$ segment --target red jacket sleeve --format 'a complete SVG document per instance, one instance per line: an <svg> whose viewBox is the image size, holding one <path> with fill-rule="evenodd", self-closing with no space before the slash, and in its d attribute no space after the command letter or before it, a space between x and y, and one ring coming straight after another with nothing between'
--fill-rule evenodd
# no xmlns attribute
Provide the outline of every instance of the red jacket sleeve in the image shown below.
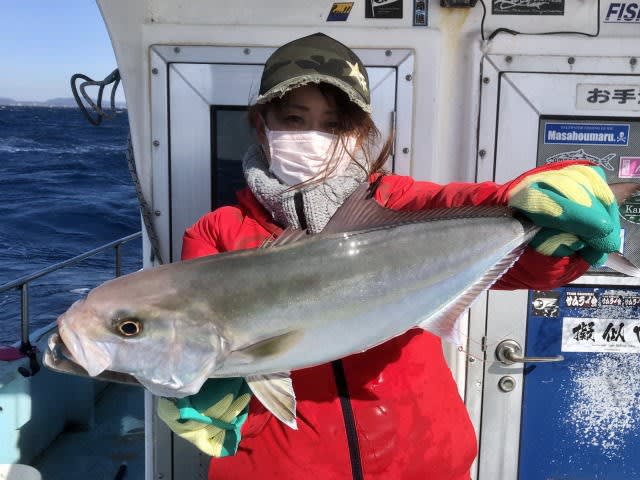
<svg viewBox="0 0 640 480"><path fill-rule="evenodd" d="M219 214L217 210L203 216L193 225L185 230L183 237L181 259L186 260L219 253L221 249L219 244L218 231Z"/></svg>
<svg viewBox="0 0 640 480"><path fill-rule="evenodd" d="M455 207L469 205L507 205L509 190L526 176L544 170L563 168L567 163L549 165L529 171L512 181L502 185L491 182L473 183L456 182L443 185L430 182L416 181L409 177L392 175L383 177L380 181L375 197L380 204L388 208L412 210ZM576 254L570 257L554 257L542 255L529 247L516 263L492 288L497 289L528 289L545 290L559 287L579 277L587 271L589 264Z"/></svg>

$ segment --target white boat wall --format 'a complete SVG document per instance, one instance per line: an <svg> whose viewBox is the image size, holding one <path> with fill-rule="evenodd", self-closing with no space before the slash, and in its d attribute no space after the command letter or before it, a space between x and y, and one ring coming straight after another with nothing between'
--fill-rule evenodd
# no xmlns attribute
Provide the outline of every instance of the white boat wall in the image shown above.
<svg viewBox="0 0 640 480"><path fill-rule="evenodd" d="M638 114L638 107L612 100L591 102L589 91L631 88L640 100L636 58L640 55L638 19L625 5L610 1L582 0L516 1L485 0L486 8L472 0L395 0L387 2L389 18L375 15L378 1L336 2L321 0L237 0L233 2L144 0L129 2L97 0L115 51L127 102L136 165L144 195L154 213L153 221L163 261L178 261L183 229L220 202L230 178L238 179L239 163L250 136L241 114L256 95L263 63L278 45L321 30L353 48L363 60L372 80L373 118L383 134L395 133L395 148L388 166L396 173L434 182L507 180L541 163L539 153L546 144L539 135L547 118L630 125L629 135L637 127L629 118ZM528 292L491 292L473 306L463 327L471 340L464 353L445 347L447 359L475 426L481 448L471 476L476 480L519 479L520 417L525 408L522 363L505 365L495 360L494 349L501 339L509 339L526 346ZM170 432L156 417L153 397L145 395L146 479L177 480L206 477L208 459ZM628 288L637 286L632 280L592 272L579 281L594 288L605 285ZM580 151L610 160L607 152L593 153L577 141L558 150ZM143 228L144 267L153 267L150 242ZM20 384L4 386L29 398L29 379L19 379ZM630 142L615 155L634 155ZM29 413L11 426L19 429L28 423ZM91 391L81 393L91 404Z"/></svg>

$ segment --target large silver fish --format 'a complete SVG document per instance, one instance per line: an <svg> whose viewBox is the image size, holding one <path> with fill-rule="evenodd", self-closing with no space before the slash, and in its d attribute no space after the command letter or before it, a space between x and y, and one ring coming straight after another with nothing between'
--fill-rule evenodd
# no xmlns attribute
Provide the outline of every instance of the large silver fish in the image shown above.
<svg viewBox="0 0 640 480"><path fill-rule="evenodd" d="M244 376L255 395L282 421L295 428L295 395L287 372L328 362L366 350L417 326L449 339L456 337L455 321L481 292L490 287L514 262L538 228L514 217L507 207L467 208L402 213L382 208L361 188L341 207L321 234L310 236L297 232L287 232L267 248L221 254L144 270L106 282L72 305L58 320L59 336L53 336L44 363L56 370L89 375L116 381L135 379L155 394L175 398L196 393L208 378Z"/></svg>

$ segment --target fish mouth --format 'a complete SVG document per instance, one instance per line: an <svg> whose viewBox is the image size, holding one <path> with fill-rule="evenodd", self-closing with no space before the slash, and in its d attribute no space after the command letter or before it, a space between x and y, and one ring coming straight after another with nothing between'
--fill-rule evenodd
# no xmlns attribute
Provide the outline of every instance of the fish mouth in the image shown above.
<svg viewBox="0 0 640 480"><path fill-rule="evenodd" d="M54 333L49 337L47 347L43 356L43 364L52 371L84 377L89 377L98 380L125 384L130 385L142 386L135 377L128 374L112 371L104 369L94 375L90 374L83 366L76 361L71 353L58 333Z"/></svg>

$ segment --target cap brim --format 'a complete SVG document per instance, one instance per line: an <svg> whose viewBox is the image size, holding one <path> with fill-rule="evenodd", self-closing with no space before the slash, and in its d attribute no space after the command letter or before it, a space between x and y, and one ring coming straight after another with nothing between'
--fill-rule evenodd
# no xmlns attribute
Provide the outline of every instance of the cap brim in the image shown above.
<svg viewBox="0 0 640 480"><path fill-rule="evenodd" d="M263 104L268 102L275 98L281 98L288 92L300 86L312 83L327 83L335 86L347 94L350 100L360 107L365 113L371 113L371 107L356 91L351 85L335 77L321 74L307 74L309 75L298 76L284 81L273 87L263 94L258 96L256 100L256 104Z"/></svg>

